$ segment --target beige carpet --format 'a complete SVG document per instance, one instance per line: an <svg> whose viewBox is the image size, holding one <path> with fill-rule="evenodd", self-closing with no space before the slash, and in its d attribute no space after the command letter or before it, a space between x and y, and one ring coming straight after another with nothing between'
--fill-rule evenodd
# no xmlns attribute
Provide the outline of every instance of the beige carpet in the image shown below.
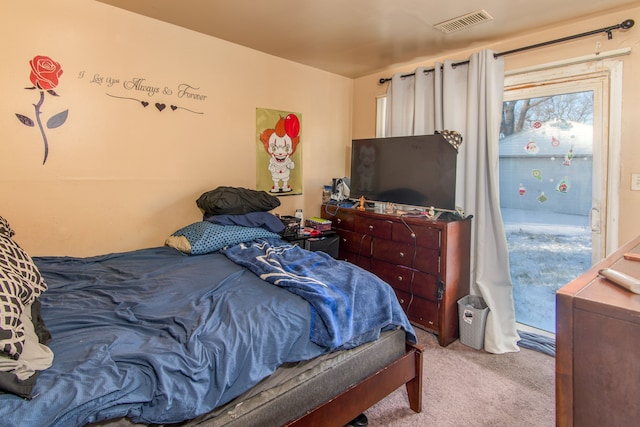
<svg viewBox="0 0 640 427"><path fill-rule="evenodd" d="M523 349L519 352L499 355L492 354L465 346L459 340L444 348L439 346L435 337L429 333L417 329L419 343L426 347L423 356L423 411L418 414L410 410L404 386L365 412L369 420L369 426L435 426L439 427L454 426L506 426L510 427L545 426L555 426L555 358L533 350Z"/></svg>

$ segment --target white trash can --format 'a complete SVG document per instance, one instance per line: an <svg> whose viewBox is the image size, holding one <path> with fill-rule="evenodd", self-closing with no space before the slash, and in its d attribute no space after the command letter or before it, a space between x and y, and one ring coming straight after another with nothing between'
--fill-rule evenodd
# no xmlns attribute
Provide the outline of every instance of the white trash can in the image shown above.
<svg viewBox="0 0 640 427"><path fill-rule="evenodd" d="M477 349L483 349L484 345L484 337L486 320L489 310L487 305L482 297L474 295L468 295L458 300L460 341L465 345Z"/></svg>

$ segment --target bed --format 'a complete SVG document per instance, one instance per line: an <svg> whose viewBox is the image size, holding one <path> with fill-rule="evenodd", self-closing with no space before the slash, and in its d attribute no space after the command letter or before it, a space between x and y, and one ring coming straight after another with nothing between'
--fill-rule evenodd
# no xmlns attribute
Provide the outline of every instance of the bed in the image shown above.
<svg viewBox="0 0 640 427"><path fill-rule="evenodd" d="M19 364L26 358L34 374L22 379L9 368L0 373L0 425L43 426L122 425L143 424L166 425L343 425L398 387L406 385L411 409L420 412L422 355L411 326L388 285L365 271L319 252L311 252L283 241L276 232L247 224L216 224L203 220L173 234L188 239L189 252L172 245L84 258L68 257L36 257L32 259L12 240L13 232L6 221L0 217L0 245L3 249L3 283L4 299L13 302L2 310L12 320L0 326L3 361ZM198 242L193 233L215 240L215 248Z"/></svg>

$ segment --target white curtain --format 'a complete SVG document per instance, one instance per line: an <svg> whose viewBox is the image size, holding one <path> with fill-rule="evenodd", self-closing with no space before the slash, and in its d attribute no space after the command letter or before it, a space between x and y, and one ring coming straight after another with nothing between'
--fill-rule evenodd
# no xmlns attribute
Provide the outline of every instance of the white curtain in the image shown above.
<svg viewBox="0 0 640 427"><path fill-rule="evenodd" d="M393 76L387 91L387 136L400 136L432 134L437 130L456 130L464 137L458 154L456 188L456 204L462 208L467 215L472 215L471 293L482 296L490 309L486 324L484 346L485 350L492 353L518 352L512 285L510 277L507 243L499 205L498 168L498 146L502 107L504 80L504 64L502 58L495 58L492 51L485 50L472 55L467 64L453 66L453 61L435 64L435 70L427 71L423 68L416 69L414 76L403 77L400 73Z"/></svg>

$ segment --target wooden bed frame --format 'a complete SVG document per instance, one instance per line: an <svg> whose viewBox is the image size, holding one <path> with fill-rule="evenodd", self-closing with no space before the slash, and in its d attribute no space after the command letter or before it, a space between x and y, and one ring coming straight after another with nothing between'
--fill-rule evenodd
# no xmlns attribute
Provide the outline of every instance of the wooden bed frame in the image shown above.
<svg viewBox="0 0 640 427"><path fill-rule="evenodd" d="M404 355L362 381L352 386L339 395L329 400L317 407L309 411L303 416L284 425L297 427L308 426L344 426L363 412L390 394L404 384L408 395L410 408L417 413L422 412L422 357L423 347L409 343L407 343L407 350Z"/></svg>

